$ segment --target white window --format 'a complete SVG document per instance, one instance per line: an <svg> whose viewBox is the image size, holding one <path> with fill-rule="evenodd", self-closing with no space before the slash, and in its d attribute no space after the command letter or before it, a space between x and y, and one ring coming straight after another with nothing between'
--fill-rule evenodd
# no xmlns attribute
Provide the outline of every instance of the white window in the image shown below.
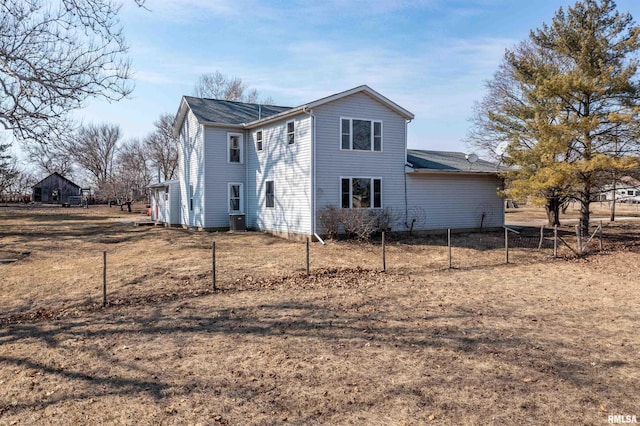
<svg viewBox="0 0 640 426"><path fill-rule="evenodd" d="M243 163L243 135L239 133L228 133L227 138L227 143L228 147L227 151L228 155L228 163Z"/></svg>
<svg viewBox="0 0 640 426"><path fill-rule="evenodd" d="M273 208L275 205L275 198L274 181L266 181L265 190L265 207L269 208Z"/></svg>
<svg viewBox="0 0 640 426"><path fill-rule="evenodd" d="M289 121L286 123L287 127L287 140L289 145L294 144L295 142L295 122L293 121Z"/></svg>
<svg viewBox="0 0 640 426"><path fill-rule="evenodd" d="M346 150L378 151L382 151L382 121L345 118L341 118L341 149Z"/></svg>
<svg viewBox="0 0 640 426"><path fill-rule="evenodd" d="M256 151L263 151L263 132L262 130L258 130L255 135Z"/></svg>
<svg viewBox="0 0 640 426"><path fill-rule="evenodd" d="M382 187L380 178L373 178L352 177L348 178L341 178L341 208L382 208Z"/></svg>
<svg viewBox="0 0 640 426"><path fill-rule="evenodd" d="M243 183L229 183L228 186L229 213L239 213L244 211L243 198Z"/></svg>

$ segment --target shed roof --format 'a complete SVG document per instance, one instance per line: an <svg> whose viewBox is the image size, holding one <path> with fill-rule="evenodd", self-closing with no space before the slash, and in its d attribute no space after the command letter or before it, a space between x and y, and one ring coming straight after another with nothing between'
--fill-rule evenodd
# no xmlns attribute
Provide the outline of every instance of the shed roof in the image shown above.
<svg viewBox="0 0 640 426"><path fill-rule="evenodd" d="M57 172L54 172L40 181L31 187L39 187L45 181L53 177L56 177L60 179L68 182L69 184L78 188L82 188L81 187L62 175Z"/></svg>
<svg viewBox="0 0 640 426"><path fill-rule="evenodd" d="M468 161L469 155L461 152L421 150L407 149L407 162L416 172L429 173L449 173L472 174L496 174L499 172L507 170L507 166L480 159L474 162Z"/></svg>

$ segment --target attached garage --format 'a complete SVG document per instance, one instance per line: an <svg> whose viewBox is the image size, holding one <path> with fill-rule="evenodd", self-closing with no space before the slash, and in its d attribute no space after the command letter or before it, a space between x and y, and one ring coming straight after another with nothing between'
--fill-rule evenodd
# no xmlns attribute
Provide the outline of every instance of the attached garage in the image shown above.
<svg viewBox="0 0 640 426"><path fill-rule="evenodd" d="M503 186L503 181L498 175L502 169L499 165L479 159L475 156L457 152L407 150L406 182L407 186L408 222L414 221L414 229L420 230L447 229L473 229L502 227L504 223L504 202L499 193Z"/></svg>

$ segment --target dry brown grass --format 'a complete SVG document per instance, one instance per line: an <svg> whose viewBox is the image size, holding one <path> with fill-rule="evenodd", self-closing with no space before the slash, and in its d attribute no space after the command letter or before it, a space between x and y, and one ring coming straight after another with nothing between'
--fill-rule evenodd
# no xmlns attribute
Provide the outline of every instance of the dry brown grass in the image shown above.
<svg viewBox="0 0 640 426"><path fill-rule="evenodd" d="M631 225L608 230L607 251L581 259L550 260L548 251L515 250L511 265L502 265L502 251L455 247L459 265L476 266L447 270L442 237L391 241L387 255L388 271L380 274L380 246L345 242L312 245L312 277L304 277L305 245L259 234L195 233L182 230L132 226L118 219L119 210L0 210L0 257L21 257L18 262L0 266L0 424L286 424L571 424L606 424L608 414L640 415L640 338L637 332L640 313L640 229ZM109 251L109 308L100 309L102 250ZM216 239L221 292L210 293L210 242Z"/></svg>

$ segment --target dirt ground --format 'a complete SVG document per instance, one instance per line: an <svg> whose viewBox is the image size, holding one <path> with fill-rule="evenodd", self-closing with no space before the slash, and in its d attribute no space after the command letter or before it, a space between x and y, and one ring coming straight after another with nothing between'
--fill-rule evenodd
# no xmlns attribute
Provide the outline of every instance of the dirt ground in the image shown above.
<svg viewBox="0 0 640 426"><path fill-rule="evenodd" d="M407 424L607 424L608 415L640 415L640 222L607 225L605 250L578 259L569 255L551 259L549 249L515 248L507 265L502 248L463 243L473 237L460 234L454 250L454 269L447 269L447 251L443 236L387 240L387 272L381 272L381 245L336 241L311 244L311 276L305 274L305 243L288 241L257 233L205 233L130 224L143 216L108 209L0 209L0 259L16 260L0 266L0 424ZM102 308L102 251L107 251L108 307ZM215 240L218 292L211 291L211 242Z"/></svg>

